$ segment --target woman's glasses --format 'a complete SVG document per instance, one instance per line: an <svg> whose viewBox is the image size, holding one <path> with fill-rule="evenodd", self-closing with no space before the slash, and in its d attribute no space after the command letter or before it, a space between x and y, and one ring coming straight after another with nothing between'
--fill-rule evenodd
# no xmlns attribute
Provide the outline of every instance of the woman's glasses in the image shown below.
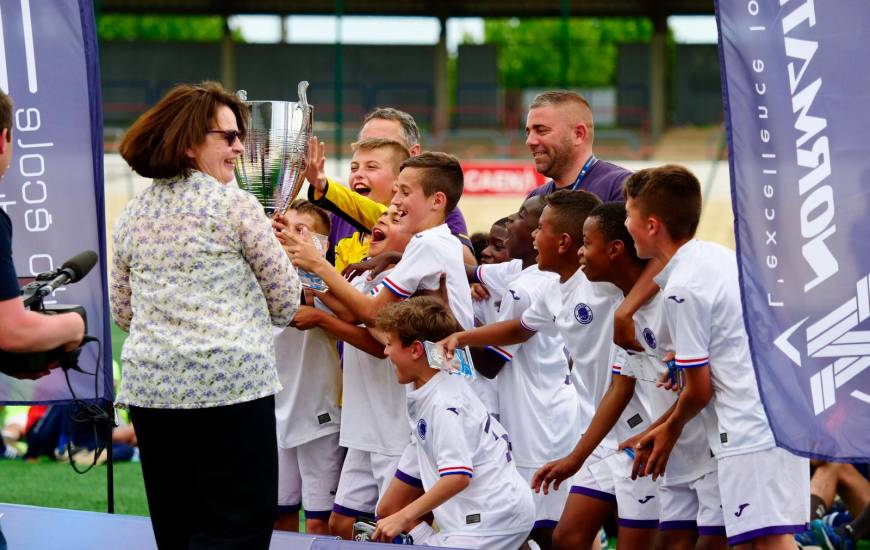
<svg viewBox="0 0 870 550"><path fill-rule="evenodd" d="M227 143L227 145L231 147L235 142L237 138L243 142L244 134L236 130L210 130L206 133L211 133L222 134Z"/></svg>

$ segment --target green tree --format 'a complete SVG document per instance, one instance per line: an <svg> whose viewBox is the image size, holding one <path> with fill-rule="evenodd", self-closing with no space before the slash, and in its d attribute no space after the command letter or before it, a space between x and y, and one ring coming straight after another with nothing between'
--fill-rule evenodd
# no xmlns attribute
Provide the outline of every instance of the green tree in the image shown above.
<svg viewBox="0 0 870 550"><path fill-rule="evenodd" d="M224 19L220 16L147 16L116 14L102 14L97 17L97 30L100 40L117 41L175 41L216 42L221 40L223 35ZM241 32L237 30L232 32L233 38L238 41L242 41Z"/></svg>
<svg viewBox="0 0 870 550"><path fill-rule="evenodd" d="M562 20L557 18L537 19L485 19L485 43L498 45L500 84L507 89L519 89L529 87L550 87L562 85L562 41L563 33ZM569 23L567 82L568 86L587 87L600 87L613 85L615 80L619 44L630 42L649 42L653 33L652 22L644 18L570 18Z"/></svg>

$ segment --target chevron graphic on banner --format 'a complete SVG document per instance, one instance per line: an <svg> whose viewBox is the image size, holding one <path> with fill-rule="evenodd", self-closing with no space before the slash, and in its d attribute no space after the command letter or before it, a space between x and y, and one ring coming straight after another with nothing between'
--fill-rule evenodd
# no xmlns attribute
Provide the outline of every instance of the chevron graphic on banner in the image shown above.
<svg viewBox="0 0 870 550"><path fill-rule="evenodd" d="M810 378L810 385L814 409L814 413L818 415L836 403L836 390L863 372L870 364L870 330L854 330L870 316L870 274L857 281L855 297L851 298L806 329L806 356L816 358L836 358L833 362L828 364ZM804 318L781 334L773 343L800 368L802 366L801 353L788 341L789 337L805 323L808 318ZM870 395L856 388L850 395L870 405Z"/></svg>

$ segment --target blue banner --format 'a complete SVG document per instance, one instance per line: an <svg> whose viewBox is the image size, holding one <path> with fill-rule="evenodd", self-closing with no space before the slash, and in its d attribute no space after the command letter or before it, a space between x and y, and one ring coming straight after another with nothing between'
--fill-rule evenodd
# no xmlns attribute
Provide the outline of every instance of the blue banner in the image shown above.
<svg viewBox="0 0 870 550"><path fill-rule="evenodd" d="M78 304L87 308L88 332L102 341L84 347L79 366L97 376L70 371L70 383L78 399L113 399L110 336L107 297L103 179L102 121L97 43L92 3L87 0L0 0L0 87L13 98L13 160L0 185L0 205L13 221L13 253L18 276L26 277L57 268L74 255L88 249L96 251L100 262L82 281L57 290L45 300L45 304ZM0 403L63 402L73 398L60 368L37 382L21 381L0 374Z"/></svg>
<svg viewBox="0 0 870 550"><path fill-rule="evenodd" d="M865 0L843 0L815 3L811 0L731 0L717 3L720 59L744 314L761 395L778 445L804 457L861 462L870 461L870 370L870 230L870 130L867 95L870 85L865 34L870 25L870 10Z"/></svg>

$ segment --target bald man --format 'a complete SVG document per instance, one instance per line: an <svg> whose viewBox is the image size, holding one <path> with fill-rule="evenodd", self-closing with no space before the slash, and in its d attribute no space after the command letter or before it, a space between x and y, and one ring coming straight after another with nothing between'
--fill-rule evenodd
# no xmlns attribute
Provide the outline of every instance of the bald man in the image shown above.
<svg viewBox="0 0 870 550"><path fill-rule="evenodd" d="M534 190L528 196L545 195L561 189L584 190L595 194L604 202L622 200L622 184L631 172L617 165L598 159L593 153L594 126L592 112L588 102L579 94L569 91L550 91L537 95L530 105L526 126L526 144L533 156L537 171L551 180Z"/></svg>

